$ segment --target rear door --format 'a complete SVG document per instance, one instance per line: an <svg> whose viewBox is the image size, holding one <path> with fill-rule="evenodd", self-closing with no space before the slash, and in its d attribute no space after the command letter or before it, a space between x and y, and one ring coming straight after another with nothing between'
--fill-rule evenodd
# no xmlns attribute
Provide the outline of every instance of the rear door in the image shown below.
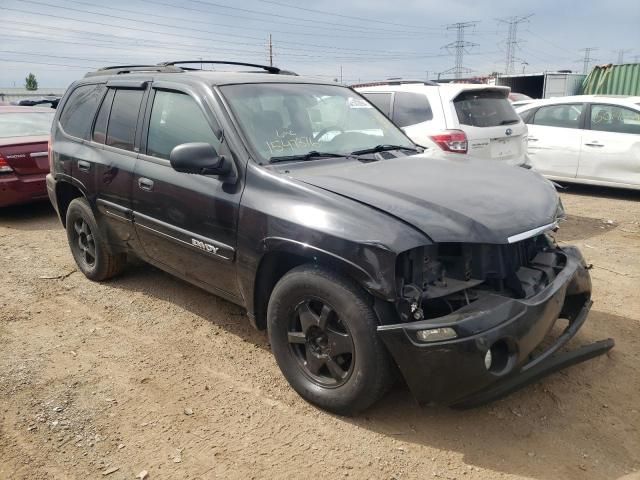
<svg viewBox="0 0 640 480"><path fill-rule="evenodd" d="M531 113L526 115L529 132L529 144L528 149L530 162L534 169L546 175L567 178L576 178L582 147L585 105L581 103L567 103L541 106Z"/></svg>
<svg viewBox="0 0 640 480"><path fill-rule="evenodd" d="M508 99L508 89L471 89L460 92L453 100L447 99L447 103L452 104L454 123L447 126L451 129L460 129L465 132L468 142L468 153L476 157L497 160L516 165L525 163L525 159L527 140L527 128L515 111Z"/></svg>
<svg viewBox="0 0 640 480"><path fill-rule="evenodd" d="M146 93L147 81L127 81L108 82L108 91L97 114L91 140L95 148L95 156L89 167L95 179L96 206L110 227L111 241L130 248L135 241L132 222L132 196L133 174L138 153L142 119L141 110Z"/></svg>
<svg viewBox="0 0 640 480"><path fill-rule="evenodd" d="M640 111L630 107L608 104L591 104L587 119L587 123L582 138L582 147L577 178L627 184L640 185Z"/></svg>
<svg viewBox="0 0 640 480"><path fill-rule="evenodd" d="M160 266L217 293L233 297L239 297L234 265L237 221L240 200L242 180L232 185L224 183L216 176L179 173L172 168L169 161L170 152L177 145L193 142L208 142L222 155L233 158L225 143L221 139L221 130L212 109L189 90L175 84L157 83L152 90L145 117L144 147L136 165L133 192L134 222L137 234L148 257Z"/></svg>

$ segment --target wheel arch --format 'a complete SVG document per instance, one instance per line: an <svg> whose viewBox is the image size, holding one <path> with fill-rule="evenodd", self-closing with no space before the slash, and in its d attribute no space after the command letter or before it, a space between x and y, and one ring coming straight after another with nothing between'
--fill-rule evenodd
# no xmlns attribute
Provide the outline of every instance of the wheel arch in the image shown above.
<svg viewBox="0 0 640 480"><path fill-rule="evenodd" d="M267 308L272 291L279 280L291 270L300 265L309 263L329 268L349 278L366 291L374 295L382 296L385 291L379 280L363 268L348 260L333 253L296 241L280 238L270 238L264 240L265 251L259 262L256 271L252 299L252 304L248 308L253 325L260 330L266 329L266 318Z"/></svg>
<svg viewBox="0 0 640 480"><path fill-rule="evenodd" d="M64 180L57 181L55 192L59 215L62 224L66 229L66 216L69 204L76 198L87 198L86 195L79 186L71 182Z"/></svg>

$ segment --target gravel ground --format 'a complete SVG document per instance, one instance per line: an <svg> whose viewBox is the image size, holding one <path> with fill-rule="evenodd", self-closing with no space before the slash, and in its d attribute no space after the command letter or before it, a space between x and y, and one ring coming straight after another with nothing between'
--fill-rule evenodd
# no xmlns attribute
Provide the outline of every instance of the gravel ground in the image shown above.
<svg viewBox="0 0 640 480"><path fill-rule="evenodd" d="M241 478L494 479L498 478L593 479L640 478L640 374L640 193L573 186L562 195L569 218L558 234L559 241L578 244L593 267L594 309L574 344L612 336L618 344L610 354L571 368L496 403L470 411L418 407L401 384L363 416L348 419L328 414L305 403L286 385L269 350L266 334L252 330L241 309L146 265L131 268L119 278L103 284L92 283L77 273L61 227L47 203L0 210L0 479L100 478L133 479L144 470L150 478Z"/></svg>

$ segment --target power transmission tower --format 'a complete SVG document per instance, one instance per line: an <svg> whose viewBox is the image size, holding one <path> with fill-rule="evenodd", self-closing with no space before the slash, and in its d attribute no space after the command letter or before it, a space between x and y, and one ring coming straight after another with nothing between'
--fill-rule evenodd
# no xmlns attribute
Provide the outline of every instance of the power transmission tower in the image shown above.
<svg viewBox="0 0 640 480"><path fill-rule="evenodd" d="M517 32L519 24L527 21L533 14L522 16L515 16L498 19L498 22L504 23L508 25L508 30L506 43L505 72L507 74L514 73L515 68L516 56L519 42L517 38Z"/></svg>
<svg viewBox="0 0 640 480"><path fill-rule="evenodd" d="M627 49L619 49L615 51L617 54L617 64L623 64L624 62L624 57L625 53L629 53L633 50Z"/></svg>
<svg viewBox="0 0 640 480"><path fill-rule="evenodd" d="M464 53L468 53L467 49L478 45L464 40L465 30L474 27L479 22L475 21L471 21L469 22L460 22L448 25L446 30L457 30L456 37L456 41L450 43L442 47L446 49L450 52L455 50L455 65L454 67L440 73L442 74L453 73L455 78L457 79L461 78L463 73L469 73L471 70L463 66Z"/></svg>
<svg viewBox="0 0 640 480"><path fill-rule="evenodd" d="M579 50L584 52L584 57L581 61L583 62L583 73L586 74L588 73L591 62L597 61L597 59L591 57L591 53L599 48L595 47L588 47L586 48Z"/></svg>

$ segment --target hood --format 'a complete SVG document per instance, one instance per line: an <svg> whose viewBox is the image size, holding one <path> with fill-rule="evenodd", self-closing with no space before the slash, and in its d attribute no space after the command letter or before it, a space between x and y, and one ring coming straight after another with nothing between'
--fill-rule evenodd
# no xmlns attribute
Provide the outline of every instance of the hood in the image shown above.
<svg viewBox="0 0 640 480"><path fill-rule="evenodd" d="M453 154L436 157L421 155L364 163L358 161L338 162L321 161L303 164L298 168L289 168L289 175L293 178L383 211L415 227L436 242L493 243L509 243L507 238L555 222L559 199L553 185L537 173L522 168L509 166L486 160L473 159L467 156Z"/></svg>

